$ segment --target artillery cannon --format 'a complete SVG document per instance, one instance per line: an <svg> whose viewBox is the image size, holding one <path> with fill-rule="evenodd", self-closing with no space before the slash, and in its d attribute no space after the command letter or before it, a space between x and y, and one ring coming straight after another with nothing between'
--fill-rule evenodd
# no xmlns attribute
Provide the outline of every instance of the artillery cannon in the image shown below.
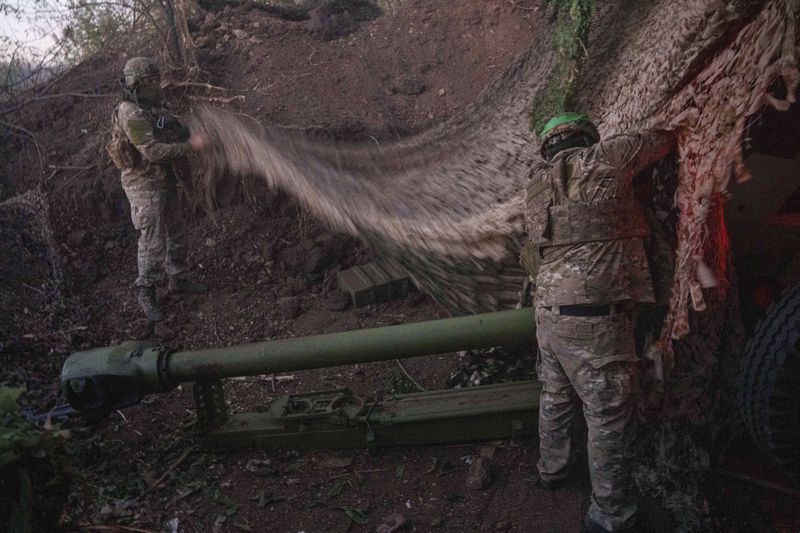
<svg viewBox="0 0 800 533"><path fill-rule="evenodd" d="M528 434L535 427L540 385L533 381L363 400L346 390L294 395L276 399L264 412L227 415L221 384L221 378L315 368L426 355L473 348L525 344L536 338L533 310L528 308L421 323L188 352L142 343L132 343L75 353L64 363L62 382L68 402L80 412L94 416L137 403L147 394L165 392L182 382L193 382L199 427L209 441L223 446L248 445L307 447L338 447L443 442ZM741 277L743 315L752 335L746 348L738 395L744 422L754 440L773 462L796 481L800 482L800 404L797 400L800 387L800 276L798 161L758 155L748 161L756 178L768 175L782 186L754 190L745 185L735 189L728 217L736 265ZM771 306L757 305L757 295L774 286L789 287Z"/></svg>
<svg viewBox="0 0 800 533"><path fill-rule="evenodd" d="M221 447L252 446L306 448L342 448L448 442L529 435L536 426L540 386L537 382L527 381L463 389L445 390L362 399L346 389L281 396L260 412L229 414L226 409L221 379L412 357L476 348L529 345L536 337L533 308L514 310L316 336L193 351L176 351L164 346L133 342L75 353L64 364L61 379L67 400L76 410L93 417L140 402L147 394L167 392L179 384L192 381L199 429L208 443Z"/></svg>

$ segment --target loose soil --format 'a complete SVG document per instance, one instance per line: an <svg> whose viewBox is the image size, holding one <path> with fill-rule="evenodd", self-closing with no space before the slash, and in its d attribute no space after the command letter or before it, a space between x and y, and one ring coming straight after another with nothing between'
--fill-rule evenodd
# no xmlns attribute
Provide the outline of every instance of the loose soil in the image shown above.
<svg viewBox="0 0 800 533"><path fill-rule="evenodd" d="M432 319L447 316L430 298L417 292L398 302L336 311L335 272L372 259L372 252L360 243L332 232L299 209L290 199L259 184L230 183L218 193L220 206L213 219L199 209L187 209L195 279L211 287L207 295L178 298L159 288L159 299L169 315L154 327L142 317L130 287L135 275L136 238L117 173L102 151L116 97L111 93L126 58L107 53L87 61L56 82L44 98L12 116L37 139L6 133L0 139L0 201L39 186L47 201L55 251L35 239L35 216L3 219L3 250L26 260L1 259L3 316L0 322L0 382L27 385L30 404L42 412L60 403L57 382L61 363L73 351L135 339L151 340L183 349L228 345ZM194 415L190 387L183 386L92 425L73 419L68 449L83 478L63 514L67 529L92 530L93 526L159 531L171 520L182 531L330 531L373 530L394 512L409 520L406 531L576 531L589 503L590 485L585 467L565 487L550 493L534 486L537 442L503 442L345 452L245 451L221 454L195 447L187 427ZM405 0L372 21L350 22L332 38L310 22L292 22L243 6L198 15L192 22L204 82L222 89L193 86L170 91L171 102L182 109L214 99L263 123L310 129L320 135L372 143L425 130L463 110L528 44L545 22L545 5L538 1ZM347 386L360 395L409 385L398 365L390 362L297 372L271 386L270 379L231 380L224 386L231 411L253 409L280 395ZM716 477L710 491L716 530L797 531L800 519L787 513L800 499ZM426 389L440 388L461 362L455 353L405 361L409 374ZM491 454L492 485L481 491L465 487L466 470L481 453ZM670 531L671 517L653 502L644 501L643 531ZM92 93L98 97L69 96L65 93Z"/></svg>

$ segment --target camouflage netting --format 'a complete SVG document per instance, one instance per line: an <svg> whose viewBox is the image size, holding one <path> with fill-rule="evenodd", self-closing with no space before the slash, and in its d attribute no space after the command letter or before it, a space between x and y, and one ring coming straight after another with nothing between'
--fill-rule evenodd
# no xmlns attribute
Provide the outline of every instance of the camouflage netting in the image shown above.
<svg viewBox="0 0 800 533"><path fill-rule="evenodd" d="M538 150L529 128L530 102L535 102L534 117L542 117L569 103L594 115L603 133L650 127L680 130L679 240L673 296L665 337L679 338L688 332L688 310L706 308L696 273L698 259L711 261L720 279L725 280L725 229L714 235L705 229L709 208L731 179L746 179L741 143L747 118L766 104L785 109L793 99L797 86L797 0L743 1L688 0L664 2L606 2L592 15L592 2L585 0L552 2L557 13L551 34L538 35L529 49L463 114L434 129L408 139L375 147L315 141L295 132L263 128L248 119L209 109L199 111L193 127L209 134L218 148L207 156L207 191L226 173L263 177L272 185L285 190L334 227L360 237L407 268L422 288L455 313L485 311L513 307L524 275L516 260L522 241L523 182ZM787 99L781 101L767 90L781 79ZM591 15L591 29L585 46L581 45Z"/></svg>
<svg viewBox="0 0 800 533"><path fill-rule="evenodd" d="M22 195L16 196L0 203L0 247L3 251L0 258L0 308L20 310L18 313L4 313L0 319L0 353L14 348L15 344L21 340L36 338L49 335L59 324L59 317L65 309L63 263L50 225L48 205L43 195L35 189Z"/></svg>
<svg viewBox="0 0 800 533"><path fill-rule="evenodd" d="M205 158L209 172L204 181L210 196L224 174L264 177L271 186L282 188L335 228L365 239L377 250L401 263L413 276L419 286L456 314L515 307L524 276L516 257L524 240L522 216L526 174L539 150L529 130L555 112L568 108L590 112L604 135L633 129L660 128L678 131L680 161L675 199L677 247L670 303L650 336L661 337L666 375L658 423L647 426L637 440L637 486L673 510L681 530L709 527L698 485L710 469L708 453L696 445L698 431L709 441L734 414L725 396L727 376L738 372L737 353L743 344L736 294L723 215L723 195L730 181L749 179L741 151L747 120L767 105L783 111L794 101L800 80L797 57L799 0L707 0L607 1L595 7L593 0L550 0L549 32L536 36L529 49L461 115L421 135L375 147L320 142L296 132L262 128L251 120L209 109L200 111L192 127L209 135L217 148ZM720 284L714 289L702 289L697 274L699 261L709 264Z"/></svg>

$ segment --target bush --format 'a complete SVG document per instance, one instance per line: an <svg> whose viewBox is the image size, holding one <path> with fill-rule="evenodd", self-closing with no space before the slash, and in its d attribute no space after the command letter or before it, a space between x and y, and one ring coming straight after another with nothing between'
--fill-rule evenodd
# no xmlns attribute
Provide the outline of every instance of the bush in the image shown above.
<svg viewBox="0 0 800 533"><path fill-rule="evenodd" d="M40 430L21 416L17 400L22 393L21 389L0 386L0 476L0 530L12 533L26 533L36 531L57 531L62 510L67 497L70 469L63 451L63 442L68 433L53 428L46 424L44 429Z"/></svg>

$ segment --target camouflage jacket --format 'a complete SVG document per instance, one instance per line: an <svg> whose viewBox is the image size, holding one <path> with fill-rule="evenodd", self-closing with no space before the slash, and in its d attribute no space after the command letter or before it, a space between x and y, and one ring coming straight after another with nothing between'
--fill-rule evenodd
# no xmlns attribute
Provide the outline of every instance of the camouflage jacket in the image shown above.
<svg viewBox="0 0 800 533"><path fill-rule="evenodd" d="M644 302L654 302L653 286L642 239L649 231L641 207L634 198L632 180L635 175L665 156L674 148L674 137L664 132L644 132L636 134L617 135L587 148L568 149L560 153L551 161L532 169L527 194L526 225L530 239L537 249L536 298L538 305L549 306L577 304L598 304L629 300Z"/></svg>
<svg viewBox="0 0 800 533"><path fill-rule="evenodd" d="M187 142L188 132L175 117L160 109L142 107L130 101L122 101L115 111L115 124L124 134L136 150L131 165L122 169L122 183L124 187L157 190L176 187L176 179L171 166L173 162L186 156L191 150Z"/></svg>

